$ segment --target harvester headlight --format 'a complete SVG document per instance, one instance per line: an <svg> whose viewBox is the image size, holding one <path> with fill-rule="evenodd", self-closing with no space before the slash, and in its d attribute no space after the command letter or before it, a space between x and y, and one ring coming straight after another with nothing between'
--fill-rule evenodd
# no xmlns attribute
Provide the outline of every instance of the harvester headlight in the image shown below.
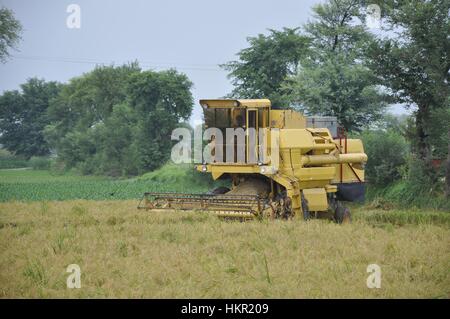
<svg viewBox="0 0 450 319"><path fill-rule="evenodd" d="M205 172L207 171L207 167L204 163L202 166L202 171Z"/></svg>
<svg viewBox="0 0 450 319"><path fill-rule="evenodd" d="M261 167L260 169L260 173L263 174L267 173L266 172L266 168L265 167Z"/></svg>

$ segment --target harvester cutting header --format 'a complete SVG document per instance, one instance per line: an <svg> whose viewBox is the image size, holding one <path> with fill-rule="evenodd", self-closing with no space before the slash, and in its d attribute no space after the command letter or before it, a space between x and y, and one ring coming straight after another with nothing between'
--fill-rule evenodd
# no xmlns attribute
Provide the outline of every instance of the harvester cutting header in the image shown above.
<svg viewBox="0 0 450 319"><path fill-rule="evenodd" d="M331 218L340 223L350 219L350 211L342 205L342 201L361 201L364 197L364 163L368 160L360 139L349 139L341 132L333 137L329 128L312 125L304 115L291 110L279 110L271 109L271 103L268 99L216 100L199 100L204 112L204 128L214 128L216 133L211 137L208 146L211 157L196 164L196 169L202 172L211 174L213 179L230 179L231 188L221 187L204 194L172 193L144 193L145 203L142 208L152 209L191 210L211 211L222 217L248 219L257 217L282 218L301 216L306 219L313 218ZM243 136L235 132L244 132Z"/></svg>

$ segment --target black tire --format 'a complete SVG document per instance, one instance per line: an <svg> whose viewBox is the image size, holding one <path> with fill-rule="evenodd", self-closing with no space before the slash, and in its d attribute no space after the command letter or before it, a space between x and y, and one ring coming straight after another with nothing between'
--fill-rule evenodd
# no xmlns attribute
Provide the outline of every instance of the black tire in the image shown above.
<svg viewBox="0 0 450 319"><path fill-rule="evenodd" d="M303 214L304 220L309 220L311 218L309 209L307 201L302 192L301 199L301 201Z"/></svg>
<svg viewBox="0 0 450 319"><path fill-rule="evenodd" d="M287 197L285 201L284 200L285 206L284 208L285 212L285 218L288 219L292 217L293 215L292 205L292 201L290 197Z"/></svg>
<svg viewBox="0 0 450 319"><path fill-rule="evenodd" d="M337 206L335 211L334 218L335 222L339 224L350 222L351 222L351 215L350 210L339 202L338 201Z"/></svg>
<svg viewBox="0 0 450 319"><path fill-rule="evenodd" d="M206 194L211 195L217 195L224 194L230 191L231 190L227 187L218 187L216 188L211 190L206 193Z"/></svg>

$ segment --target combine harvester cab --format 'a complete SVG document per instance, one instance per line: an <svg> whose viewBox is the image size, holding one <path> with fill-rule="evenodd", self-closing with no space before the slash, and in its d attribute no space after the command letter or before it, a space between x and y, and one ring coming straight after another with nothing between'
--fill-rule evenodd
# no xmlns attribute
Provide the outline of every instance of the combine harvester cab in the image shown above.
<svg viewBox="0 0 450 319"><path fill-rule="evenodd" d="M145 193L143 208L154 210L193 210L210 211L222 217L243 219L262 218L283 218L300 217L305 219L316 218L330 218L339 223L350 220L350 211L342 205L342 201L362 201L364 197L364 165L367 159L360 139L349 139L337 129L335 118L312 117L308 119L301 114L291 110L279 110L271 109L271 102L265 98L252 100L199 100L204 111L205 129L214 128L215 132L208 145L211 156L195 166L198 171L211 174L213 179L230 179L231 189L222 187L204 194ZM317 127L321 122L325 123L324 127Z"/></svg>

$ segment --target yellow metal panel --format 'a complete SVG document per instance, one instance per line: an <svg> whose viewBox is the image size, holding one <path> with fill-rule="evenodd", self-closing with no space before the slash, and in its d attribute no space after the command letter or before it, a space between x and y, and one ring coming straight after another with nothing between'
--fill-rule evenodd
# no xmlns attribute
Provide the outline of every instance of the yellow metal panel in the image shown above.
<svg viewBox="0 0 450 319"><path fill-rule="evenodd" d="M221 108L244 107L252 107L256 108L265 107L271 107L271 102L267 99L203 99L198 102L204 107L213 108Z"/></svg>
<svg viewBox="0 0 450 319"><path fill-rule="evenodd" d="M304 189L303 192L304 196L307 201L308 207L310 211L326 211L328 208L328 203L325 188L312 188L310 189Z"/></svg>
<svg viewBox="0 0 450 319"><path fill-rule="evenodd" d="M213 173L212 171L212 176L214 180L216 180L222 176L223 174L223 172L219 172L215 171Z"/></svg>
<svg viewBox="0 0 450 319"><path fill-rule="evenodd" d="M270 125L272 127L278 128L282 128L297 129L306 128L306 118L301 114L295 111L289 110L270 110L270 120L271 118Z"/></svg>
<svg viewBox="0 0 450 319"><path fill-rule="evenodd" d="M318 188L322 188L329 184L329 180L314 180L310 181L300 181L299 184L300 189Z"/></svg>
<svg viewBox="0 0 450 319"><path fill-rule="evenodd" d="M275 128L284 128L284 111L282 110L270 110L270 127Z"/></svg>
<svg viewBox="0 0 450 319"><path fill-rule="evenodd" d="M317 136L321 136L326 138L328 139L332 139L332 137L330 132L328 128L308 128L308 132L309 131L316 134Z"/></svg>
<svg viewBox="0 0 450 319"><path fill-rule="evenodd" d="M303 129L280 129L280 148L293 148L312 149L314 144L313 136L307 130Z"/></svg>
<svg viewBox="0 0 450 319"><path fill-rule="evenodd" d="M325 188L327 193L336 192L337 192L337 186L335 185L326 185Z"/></svg>
<svg viewBox="0 0 450 319"><path fill-rule="evenodd" d="M284 128L291 129L295 129L306 128L306 118L299 113L291 110L285 110L284 113L285 120L284 124Z"/></svg>
<svg viewBox="0 0 450 319"><path fill-rule="evenodd" d="M335 139L334 141L339 148L341 148L341 152L344 153L364 153L364 150L362 140L358 139L347 139L347 151L345 151L345 143L346 145L345 139L341 139L341 147L339 144L339 139Z"/></svg>
<svg viewBox="0 0 450 319"><path fill-rule="evenodd" d="M261 108L267 107L271 107L271 101L267 99L239 99L238 101L240 105L241 106L250 108L252 107Z"/></svg>
<svg viewBox="0 0 450 319"><path fill-rule="evenodd" d="M364 170L362 164L367 161L367 156L364 152L363 142L359 139L347 139L347 156L345 153L345 141L343 138L341 141L341 152L344 153L343 157L350 157L359 153L365 155L365 158L360 161L353 164L341 164L334 165L336 169L336 172L332 182L337 183L343 182L343 183L364 181L365 177ZM339 145L339 139L334 141ZM342 167L342 177L341 174L341 165Z"/></svg>
<svg viewBox="0 0 450 319"><path fill-rule="evenodd" d="M260 169L259 166L255 165L245 165L241 164L241 165L237 164L233 165L224 165L210 164L212 165L208 165L207 171L214 173L212 174L223 173L260 173Z"/></svg>
<svg viewBox="0 0 450 319"><path fill-rule="evenodd" d="M301 168L295 171L296 175L296 176L300 181L321 180L330 180L334 177L335 173L335 167L329 166L331 167L321 167Z"/></svg>
<svg viewBox="0 0 450 319"><path fill-rule="evenodd" d="M334 165L336 169L335 175L332 182L335 183L340 183L341 181L344 183L355 182L364 181L365 179L364 170L363 170L361 165L346 164L337 164L338 165ZM342 180L341 177L341 165L342 165ZM352 165L352 167L348 166Z"/></svg>

